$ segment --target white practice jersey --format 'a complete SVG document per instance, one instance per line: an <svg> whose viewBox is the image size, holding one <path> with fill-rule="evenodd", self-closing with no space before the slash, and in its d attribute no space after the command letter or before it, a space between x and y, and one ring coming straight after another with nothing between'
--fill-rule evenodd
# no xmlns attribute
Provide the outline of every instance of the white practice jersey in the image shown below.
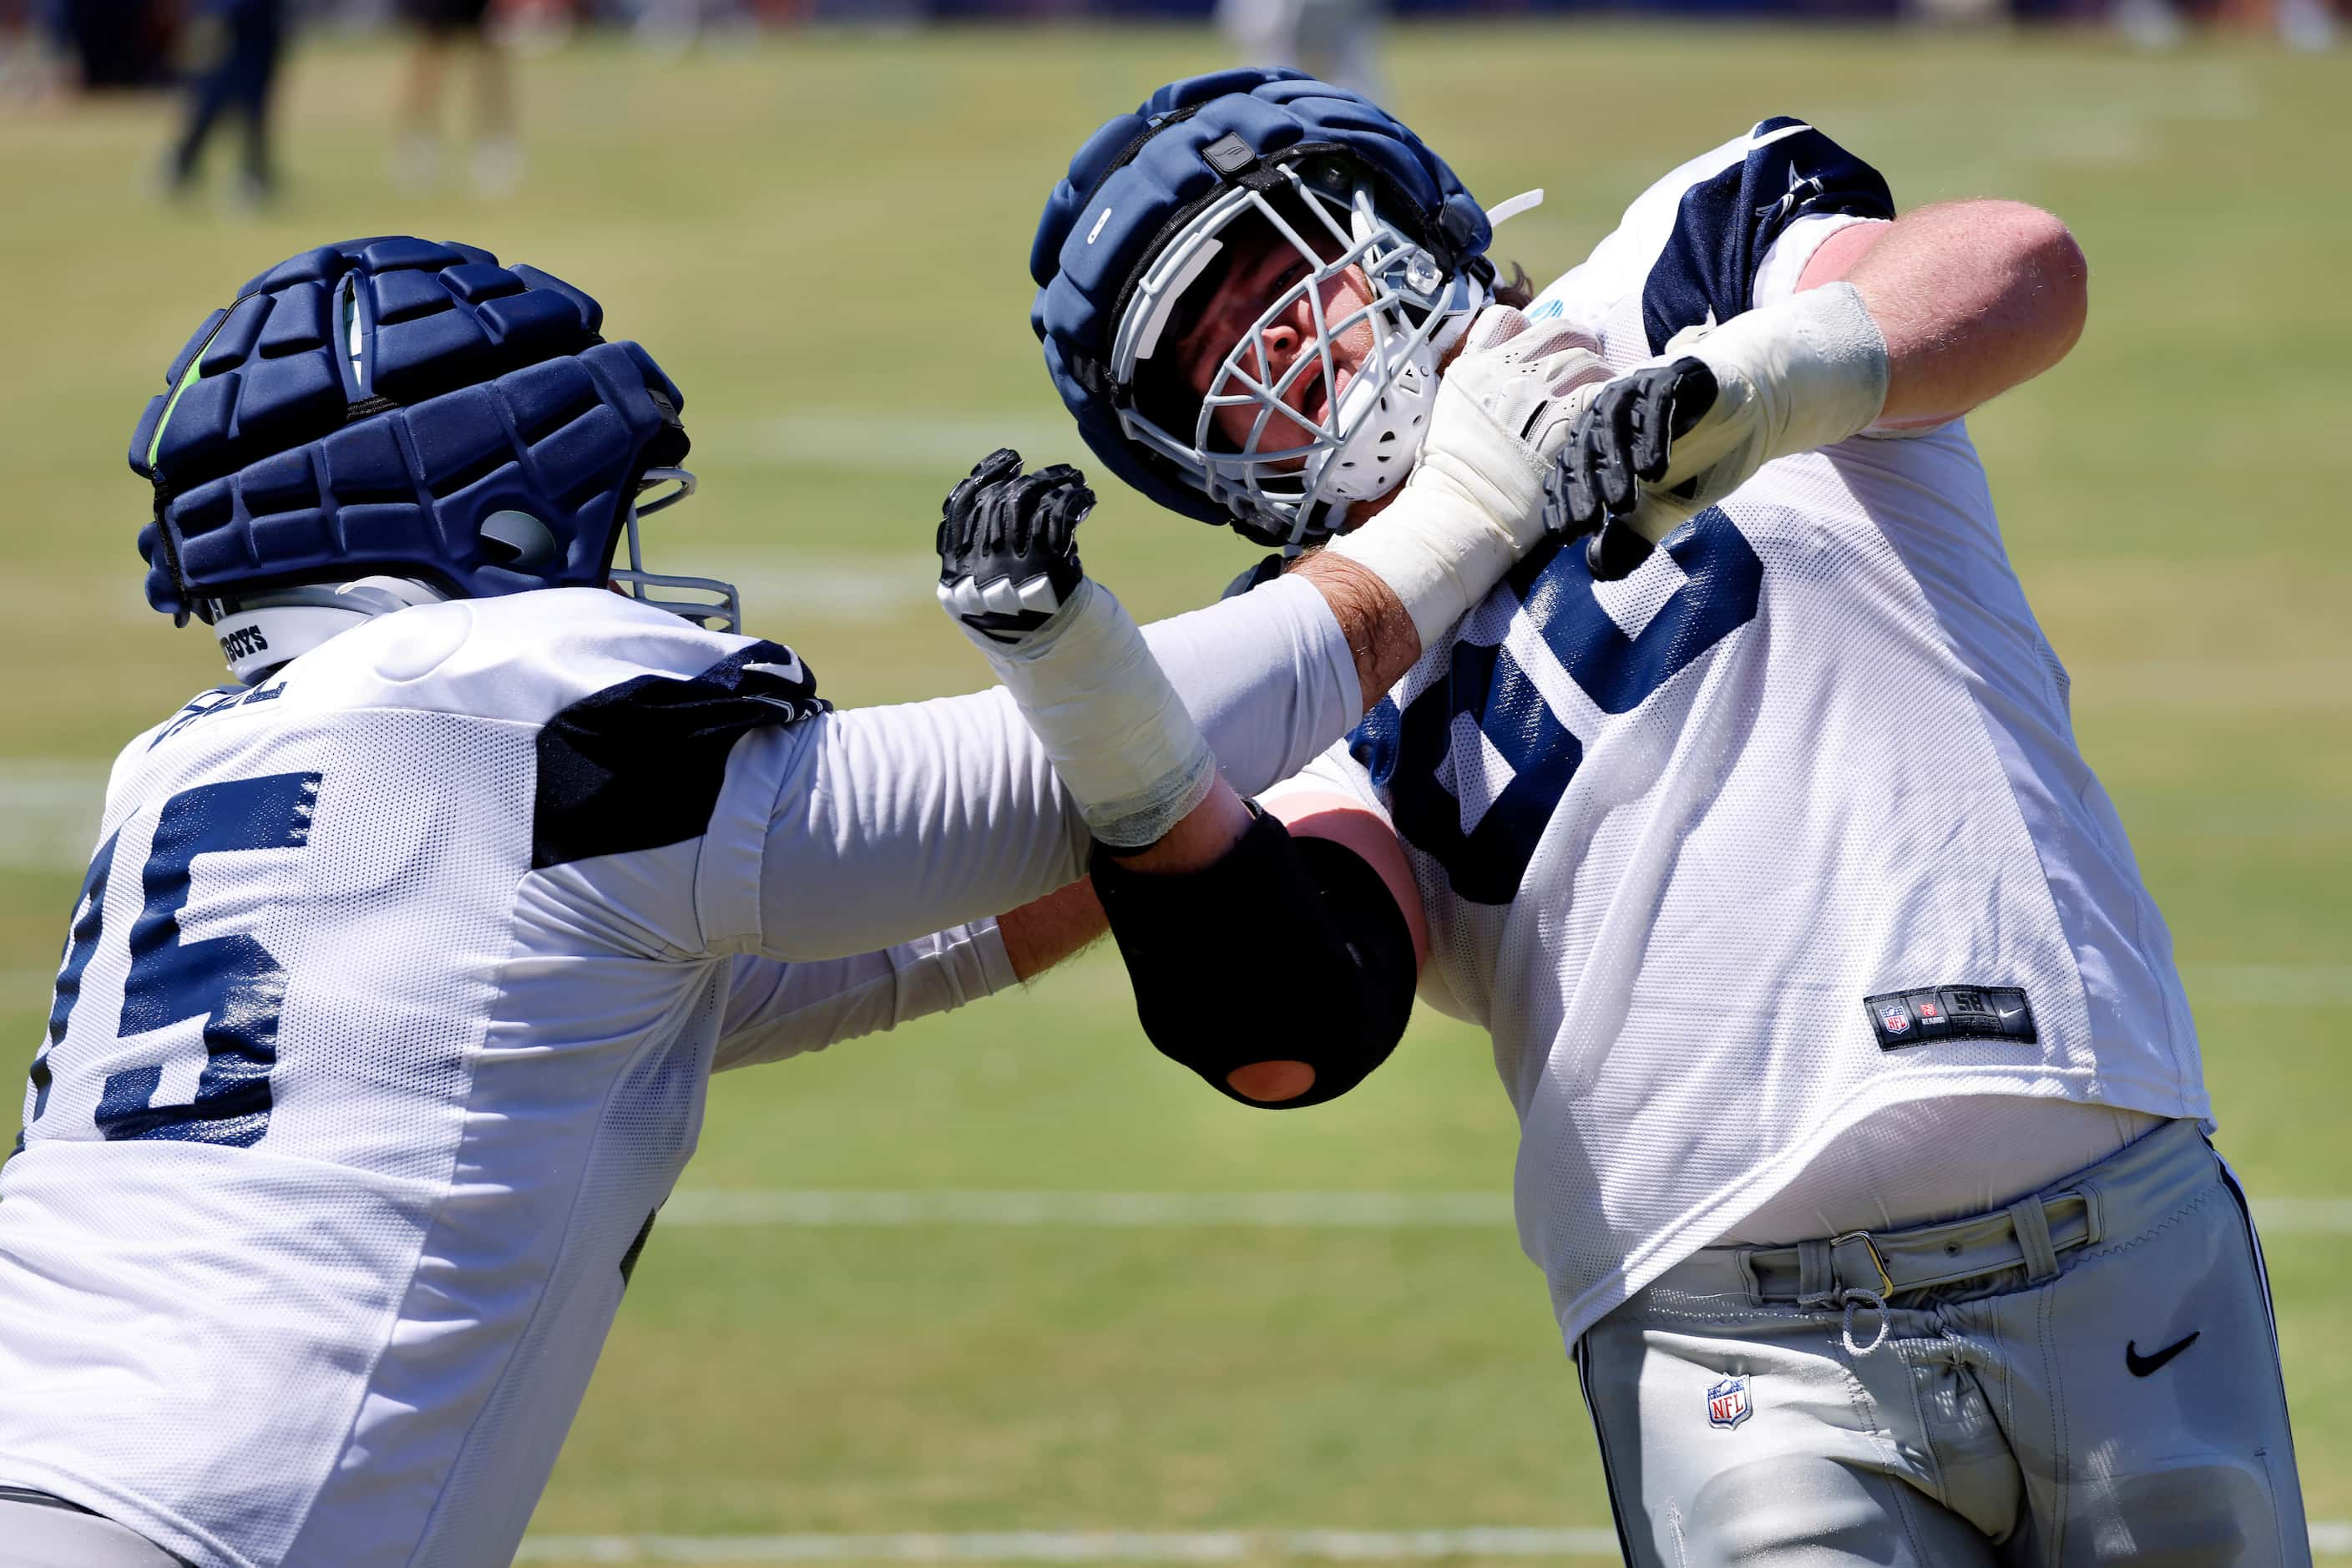
<svg viewBox="0 0 2352 1568"><path fill-rule="evenodd" d="M1958 422L1926 433L1879 433L1770 464L1617 581L1595 581L1582 541L1532 556L1422 659L1353 737L1308 771L1385 812L1406 847L1430 920L1423 998L1492 1032L1497 1066L1523 1123L1515 1188L1523 1245L1546 1273L1569 1339L1679 1259L1726 1234L1874 1110L1950 1096L2044 1096L2172 1117L2207 1115L2197 1044L2165 931L2112 807L2074 742L2064 670L2037 626L2005 553L1979 460ZM1529 312L1585 326L1620 372L1654 358L1678 330L1786 297L1821 241L1843 226L1894 216L1885 183L1814 129L1777 119L1676 170L1639 199L1587 262L1546 289Z"/></svg>
<svg viewBox="0 0 2352 1568"><path fill-rule="evenodd" d="M117 763L26 1101L24 1144L0 1173L0 1482L47 1490L107 1515L206 1568L504 1563L515 1550L582 1396L640 1247L697 1139L709 1071L809 1048L988 993L1012 979L989 912L1040 896L1081 874L1084 825L1004 693L829 712L789 649L710 632L611 594L576 588L404 609L341 634L257 687L212 692L131 744ZM1304 584L1291 605L1299 669L1244 667L1245 679L1325 671L1311 713L1280 691L1258 709L1208 694L1211 733L1264 742L1253 789L1313 756L1357 711L1352 664L1328 615ZM1237 640L1204 612L1159 630L1162 657L1183 668Z"/></svg>

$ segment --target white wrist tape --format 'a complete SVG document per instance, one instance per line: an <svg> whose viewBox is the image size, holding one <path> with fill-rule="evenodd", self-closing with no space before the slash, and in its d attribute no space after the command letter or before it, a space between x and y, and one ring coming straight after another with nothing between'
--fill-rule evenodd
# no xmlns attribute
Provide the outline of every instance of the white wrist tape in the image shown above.
<svg viewBox="0 0 2352 1568"><path fill-rule="evenodd" d="M1370 525L1334 539L1327 548L1329 553L1353 560L1377 574L1398 595L1412 622L1423 649L1431 647L1493 587L1516 562L1522 549L1507 529L1478 509L1464 509L1433 487L1410 485Z"/></svg>
<svg viewBox="0 0 2352 1568"><path fill-rule="evenodd" d="M1216 759L1131 618L1109 591L1087 578L1052 619L1016 646L999 645L969 630L1043 745L1097 840L1114 848L1139 848L1154 843L1207 796L1216 776Z"/></svg>
<svg viewBox="0 0 2352 1568"><path fill-rule="evenodd" d="M1840 281L1739 316L1681 348L1670 342L1663 360L1692 353L1716 371L1719 401L1688 436L1675 442L1664 487L1717 466L1736 455L1741 480L1767 461L1836 443L1857 434L1877 418L1885 405L1889 374L1886 342L1853 285Z"/></svg>
<svg viewBox="0 0 2352 1568"><path fill-rule="evenodd" d="M1374 571L1399 595L1425 648L1485 596L1517 560L1544 538L1543 485L1579 408L1610 378L1591 340L1561 327L1536 328L1517 312L1498 307L1480 315L1465 351L1444 374L1420 461L1395 501L1366 526L1333 541L1329 549Z"/></svg>

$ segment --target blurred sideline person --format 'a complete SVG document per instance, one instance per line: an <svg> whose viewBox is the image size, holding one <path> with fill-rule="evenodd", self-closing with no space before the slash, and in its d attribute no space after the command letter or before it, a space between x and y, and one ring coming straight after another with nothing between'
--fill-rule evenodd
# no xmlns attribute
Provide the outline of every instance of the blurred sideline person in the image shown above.
<svg viewBox="0 0 2352 1568"><path fill-rule="evenodd" d="M2323 52L2335 47L2341 31L2326 0L2252 0L2246 4L2230 4L2221 6L2217 19L2246 31L2264 26L2274 32L2283 45L2301 52ZM2192 8L2178 0L2116 0L2110 17L2126 39L2144 48L2167 49L2182 46L2190 38Z"/></svg>
<svg viewBox="0 0 2352 1568"><path fill-rule="evenodd" d="M636 343L605 342L596 301L555 278L473 247L386 237L310 250L256 278L190 338L132 434L131 467L154 488L142 544L150 604L217 640L232 676L130 742L110 775L97 852L75 902L16 1151L0 1172L0 1568L506 1563L521 1539L656 1216L696 1142L709 1074L824 1047L999 990L1041 967L1030 915L987 919L1076 879L1092 827L1182 867L1181 821L1207 792L1215 752L1244 789L1263 789L1339 737L1391 673L1356 660L1489 588L1539 536L1472 496L1430 499L1369 552L1334 551L1275 588L1141 632L1079 573L1071 533L1092 497L1000 452L949 499L974 564L1050 536L1053 571L966 605L1016 692L836 712L793 649L741 636L732 587L642 569L638 517L692 491L680 393ZM1517 352L1456 368L1481 390L1428 438L1432 464L1468 450L1524 476L1539 458L1501 425L1566 434L1551 389L1600 379L1589 354L1534 363ZM1065 793L1032 724L1071 756L1118 752Z"/></svg>
<svg viewBox="0 0 2352 1568"><path fill-rule="evenodd" d="M269 104L285 45L286 0L205 0L205 7L222 29L221 54L191 83L186 122L166 166L166 189L176 197L193 192L205 143L225 111L235 110L242 129L242 155L236 190L243 205L258 205L268 200L276 189L276 174L269 143Z"/></svg>
<svg viewBox="0 0 2352 1568"><path fill-rule="evenodd" d="M185 7L168 0L40 0L33 11L71 57L80 88L91 91L168 85L180 78L175 58L186 21Z"/></svg>
<svg viewBox="0 0 2352 1568"><path fill-rule="evenodd" d="M49 58L49 44L37 18L32 0L0 0L0 103L44 97L57 89L57 68Z"/></svg>
<svg viewBox="0 0 2352 1568"><path fill-rule="evenodd" d="M1380 0L1217 0L1216 19L1244 64L1296 68L1377 101L1384 96L1379 64Z"/></svg>
<svg viewBox="0 0 2352 1568"><path fill-rule="evenodd" d="M1303 1106L1345 1091L1388 1056L1420 995L1486 1028L1522 1126L1516 1206L1593 1413L1624 1550L1639 1568L1673 1563L2309 1563L2267 1283L2242 1194L2205 1139L2211 1111L2168 937L2113 811L2073 741L2065 677L2010 569L1963 414L2062 359L2084 321L2086 265L2057 219L2013 202L1955 201L1898 216L1880 174L1801 121L1773 119L1675 168L1633 203L1617 231L1519 312L1491 307L1471 342L1563 328L1591 344L1617 377L1578 412L1565 462L1538 506L1559 534L1451 626L1418 626L1408 672L1349 739L1253 806L1221 787L1188 827L1188 874L1095 848L1089 868L1154 1043L1237 1100ZM1370 104L1286 73L1234 72L1173 84L1095 134L1049 198L1031 267L1048 369L1099 458L1162 505L1286 547L1362 548L1439 459L1412 460L1427 379L1493 285L1486 224L1396 179L1431 155Z"/></svg>
<svg viewBox="0 0 2352 1568"><path fill-rule="evenodd" d="M508 48L486 25L492 0L399 0L399 10L415 33L403 74L395 114L393 174L397 184L413 195L429 190L439 178L442 145L442 99L452 57L462 58L470 68L474 85L472 185L478 197L495 200L518 189L524 174L524 156L518 136L514 83Z"/></svg>

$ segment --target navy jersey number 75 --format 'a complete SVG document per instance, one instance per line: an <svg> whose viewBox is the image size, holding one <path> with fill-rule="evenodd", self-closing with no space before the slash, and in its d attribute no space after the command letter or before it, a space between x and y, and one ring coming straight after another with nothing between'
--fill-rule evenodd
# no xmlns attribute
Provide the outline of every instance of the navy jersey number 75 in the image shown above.
<svg viewBox="0 0 2352 1568"><path fill-rule="evenodd" d="M184 941L179 916L189 901L194 862L204 854L307 846L320 779L317 773L288 773L205 784L173 795L163 808L142 874L143 905L128 935L131 958L116 1033L125 1038L201 1016L206 1058L192 1102L160 1106L152 1103L163 1074L161 1061L114 1070L106 1077L94 1113L99 1131L108 1142L153 1137L249 1148L266 1133L272 1103L270 1082L286 981L283 968L256 937L241 933ZM79 998L81 980L102 939L106 894L120 834L103 843L86 875L56 987L45 1047L30 1069L35 1093L29 1122L47 1113L58 1049Z"/></svg>

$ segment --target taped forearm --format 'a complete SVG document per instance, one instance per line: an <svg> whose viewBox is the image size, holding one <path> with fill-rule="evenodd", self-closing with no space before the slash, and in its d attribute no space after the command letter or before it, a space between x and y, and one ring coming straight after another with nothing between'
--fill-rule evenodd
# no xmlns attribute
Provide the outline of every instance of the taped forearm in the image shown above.
<svg viewBox="0 0 2352 1568"><path fill-rule="evenodd" d="M1106 586L1083 578L1051 617L1011 644L984 629L967 628L1023 713L1099 842L1123 850L1153 846L1207 796L1217 767L1210 747L1133 621Z"/></svg>
<svg viewBox="0 0 2352 1568"><path fill-rule="evenodd" d="M759 949L775 957L803 960L845 957L1024 905L1081 878L1091 836L1045 752L1007 692L1002 689L916 704L842 710L746 739L735 766L769 768L775 784L760 868ZM1286 579L1243 596L1145 627L1143 636L1239 794L1251 795L1299 770L1352 727L1363 711L1353 660L1329 609L1312 584Z"/></svg>
<svg viewBox="0 0 2352 1568"><path fill-rule="evenodd" d="M1216 768L1239 793L1249 794L1295 772L1352 727L1363 711L1356 659L1323 593L1305 580L1279 579L1252 593L1143 629L1139 643L1101 584L1088 584L1058 622L1019 647L985 649L1087 814L1097 840L1132 849L1154 843L1202 798L1208 777L1196 747L1204 742Z"/></svg>
<svg viewBox="0 0 2352 1568"><path fill-rule="evenodd" d="M1676 442L1663 485L1668 487L1717 468L1735 469L1742 480L1767 461L1843 441L1878 419L1885 403L1889 373L1887 342L1854 285L1839 281L1738 317L1697 337L1691 351L1714 371L1719 390L1717 404L1690 434ZM1669 342L1665 358L1677 352Z"/></svg>
<svg viewBox="0 0 2352 1568"><path fill-rule="evenodd" d="M1580 421L1563 468L1562 508L1572 529L1600 529L1617 518L1653 542L1731 495L1770 461L1836 444L1862 432L1880 416L1889 378L1887 344L1853 285L1838 281L1747 312L1727 323L1687 329L1669 342L1662 357L1608 385Z"/></svg>

